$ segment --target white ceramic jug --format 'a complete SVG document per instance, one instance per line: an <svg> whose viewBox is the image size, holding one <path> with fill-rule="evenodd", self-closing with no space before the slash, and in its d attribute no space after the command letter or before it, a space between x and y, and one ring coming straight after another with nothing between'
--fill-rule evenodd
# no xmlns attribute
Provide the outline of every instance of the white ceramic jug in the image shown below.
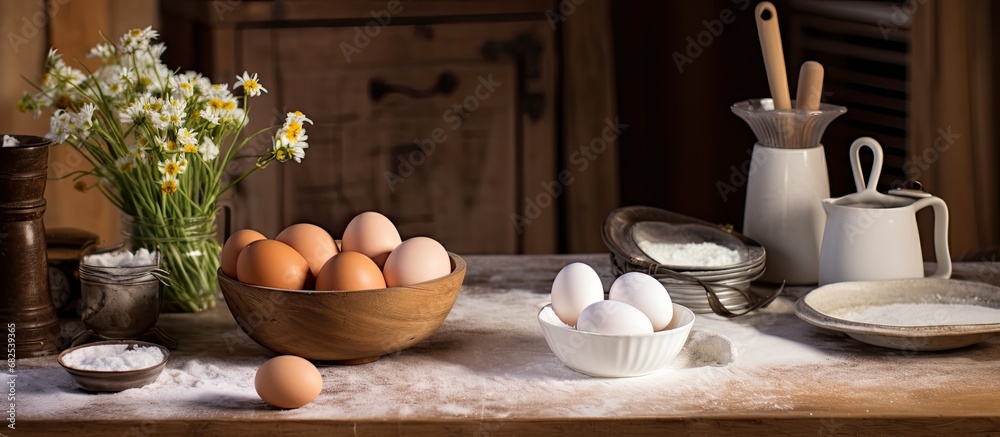
<svg viewBox="0 0 1000 437"><path fill-rule="evenodd" d="M760 280L777 284L784 281L789 285L816 284L820 250L825 220L821 200L830 196L827 168L823 146L801 149L787 149L767 147L757 142L753 149L744 215L744 234L762 244L766 249L767 268Z"/></svg>
<svg viewBox="0 0 1000 437"><path fill-rule="evenodd" d="M928 206L933 207L935 218L935 252L938 264L937 271L930 277L947 278L951 277L952 268L948 246L948 211L944 200L921 191L907 190L892 190L890 195L878 193L876 189L883 162L883 152L879 143L870 137L861 137L852 144L850 156L857 193L842 197L822 200L827 217L819 261L819 285L848 281L881 280L924 277L922 253L915 213ZM869 147L874 153L875 158L867 186L864 181L859 155L861 147Z"/></svg>

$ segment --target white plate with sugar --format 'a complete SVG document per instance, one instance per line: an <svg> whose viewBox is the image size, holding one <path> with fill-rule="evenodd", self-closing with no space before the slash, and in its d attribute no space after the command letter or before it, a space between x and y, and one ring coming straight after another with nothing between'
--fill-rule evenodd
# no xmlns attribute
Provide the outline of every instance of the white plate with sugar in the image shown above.
<svg viewBox="0 0 1000 437"><path fill-rule="evenodd" d="M836 283L817 288L799 300L795 308L796 316L815 326L842 332L859 341L882 347L914 351L937 351L965 347L982 341L1000 331L1000 287L978 282L924 278L881 281L868 281Z"/></svg>

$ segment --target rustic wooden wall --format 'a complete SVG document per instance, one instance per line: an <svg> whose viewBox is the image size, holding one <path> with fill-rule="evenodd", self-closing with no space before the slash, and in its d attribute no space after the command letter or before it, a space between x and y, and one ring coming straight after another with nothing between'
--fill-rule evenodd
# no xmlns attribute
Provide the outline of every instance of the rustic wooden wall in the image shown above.
<svg viewBox="0 0 1000 437"><path fill-rule="evenodd" d="M158 25L159 0L49 0L43 8L42 2L19 0L0 0L0 35L4 35L4 44L0 45L0 110L0 132L39 135L48 132L48 113L38 118L17 111L16 102L30 87L21 76L37 82L42 78L44 61L49 47L57 47L69 64L74 58L82 60L88 67L95 67L95 60L85 58L86 53L95 45L102 41L101 32L111 38L116 38L130 28ZM75 227L95 232L107 243L119 242L119 212L96 190L84 193L74 190L72 180L49 180L46 192L48 208L44 218L46 227ZM57 178L75 170L86 169L86 163L65 144L50 149L49 178Z"/></svg>

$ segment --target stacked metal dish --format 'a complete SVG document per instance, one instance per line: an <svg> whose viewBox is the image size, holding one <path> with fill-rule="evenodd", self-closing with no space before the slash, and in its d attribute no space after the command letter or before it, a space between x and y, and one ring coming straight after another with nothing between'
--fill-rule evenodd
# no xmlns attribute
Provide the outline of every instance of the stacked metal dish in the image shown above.
<svg viewBox="0 0 1000 437"><path fill-rule="evenodd" d="M761 296L750 291L750 284L764 273L766 253L759 243L736 232L729 227L723 227L690 217L651 207L631 206L615 210L606 218L603 228L603 239L610 251L615 276L630 272L641 272L649 274L663 283L674 302L685 306L697 313L715 313L729 317L745 314L767 304L776 297L780 289L768 296ZM654 246L663 244L680 245L688 243L712 243L725 248L736 254L736 262L714 266L676 265L658 262L652 255Z"/></svg>

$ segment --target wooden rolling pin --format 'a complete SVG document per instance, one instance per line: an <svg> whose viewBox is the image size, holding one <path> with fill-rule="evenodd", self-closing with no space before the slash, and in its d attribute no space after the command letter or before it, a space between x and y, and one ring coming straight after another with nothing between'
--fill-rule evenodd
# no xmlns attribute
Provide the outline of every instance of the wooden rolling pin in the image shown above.
<svg viewBox="0 0 1000 437"><path fill-rule="evenodd" d="M765 66L775 110L791 109L791 103L778 21L775 7L771 2L763 1L756 6L755 15Z"/></svg>
<svg viewBox="0 0 1000 437"><path fill-rule="evenodd" d="M814 61L807 61L802 64L800 69L796 99L796 109L813 111L819 110L821 101L823 84L824 72L823 66L819 63Z"/></svg>

